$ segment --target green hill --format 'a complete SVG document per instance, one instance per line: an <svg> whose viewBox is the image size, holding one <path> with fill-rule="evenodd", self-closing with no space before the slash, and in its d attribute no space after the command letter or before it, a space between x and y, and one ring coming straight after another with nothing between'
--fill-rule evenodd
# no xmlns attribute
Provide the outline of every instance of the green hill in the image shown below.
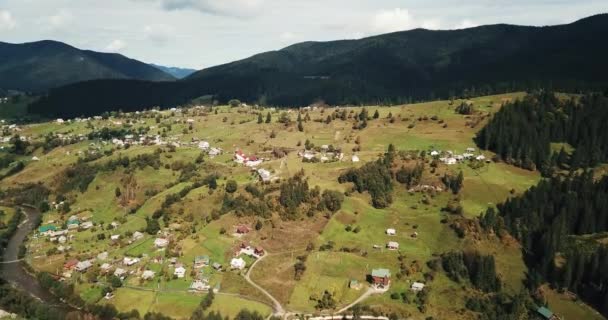
<svg viewBox="0 0 608 320"><path fill-rule="evenodd" d="M505 25L492 25L460 30L434 31L419 29L388 34L356 40L300 43L280 50L259 54L243 60L202 70L176 83L148 83L137 81L95 81L77 84L57 89L31 107L32 112L64 116L99 113L119 107L125 110L156 106L166 107L186 103L193 98L209 94L224 102L234 97L252 103L258 102L281 106L303 106L319 100L332 104L390 103L455 96L468 96L530 89L541 87L573 92L606 87L608 82L603 75L608 69L608 44L599 38L608 28L608 14L590 17L567 25L536 27ZM112 94L119 91L121 95Z"/></svg>
<svg viewBox="0 0 608 320"><path fill-rule="evenodd" d="M175 78L168 74L144 63L118 54L97 52L78 49L63 43L54 41L41 41L32 43L14 44L0 42L0 88L24 91L45 91L51 88L77 82L96 79L136 79L154 81L174 80Z"/></svg>

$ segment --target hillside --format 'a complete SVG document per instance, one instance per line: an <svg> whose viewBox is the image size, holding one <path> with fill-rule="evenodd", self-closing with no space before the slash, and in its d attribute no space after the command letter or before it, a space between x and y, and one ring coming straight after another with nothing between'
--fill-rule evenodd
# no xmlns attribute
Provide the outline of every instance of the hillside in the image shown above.
<svg viewBox="0 0 608 320"><path fill-rule="evenodd" d="M198 70L186 68L172 67L163 66L154 64L149 64L152 66L164 72L169 74L178 79L182 79L187 77L196 72Z"/></svg>
<svg viewBox="0 0 608 320"><path fill-rule="evenodd" d="M0 144L0 199L5 205L28 202L44 210L39 236L27 238L25 260L42 275L64 269L55 287L73 286L73 290L56 290L89 310L102 305L123 312L160 312L175 319L194 319L211 287L219 289L209 309L233 319L241 307L260 312L261 316L293 314L348 314L345 308L358 299L361 314L389 314L391 319L537 319L536 309L550 299L548 308L571 319L605 319L588 305L606 313L596 299L606 297L605 257L597 269L584 266L594 278L583 277L577 264L584 260L563 249L542 252L545 230L552 230L549 238L569 246L568 235L593 246L601 237L586 238L590 232L608 231L608 179L597 185L564 182L550 187L539 171L518 168L491 151L475 148L475 137L502 113L510 114L520 101L534 99L521 92L507 94L393 106L286 109L228 105L116 113L105 117L5 126ZM569 281L562 281L559 268L540 269L527 258L529 251L552 262L557 251L573 273ZM93 264L86 270L69 270L72 259ZM388 289L368 276L390 273ZM537 217L523 224L535 232L527 235L516 222L524 216ZM69 228L62 240L43 230ZM550 219L554 212L566 216L567 226ZM555 270L549 274L541 273L530 281L532 271ZM562 290L571 283L581 283L568 288L581 299ZM559 279L558 286L547 286L553 278ZM109 291L115 298L103 299ZM12 217L7 207L6 221ZM604 148L606 139L597 142Z"/></svg>
<svg viewBox="0 0 608 320"><path fill-rule="evenodd" d="M118 54L97 52L86 50L81 50L60 42L52 41L41 41L32 43L14 44L0 42L0 88L24 91L45 91L51 88L77 82L98 79L134 79L154 81L163 81L174 80L175 78L166 73L139 61Z"/></svg>
<svg viewBox="0 0 608 320"><path fill-rule="evenodd" d="M608 15L597 15L566 25L543 27L531 27L507 25L492 25L460 30L434 31L419 29L376 36L359 40L300 43L278 51L264 53L239 61L202 70L175 84L143 85L137 82L114 82L110 81L81 83L58 89L31 107L31 112L51 115L70 116L99 113L119 107L125 110L156 106L172 106L185 103L196 97L213 93L221 101L236 98L249 102L285 106L304 106L321 99L330 104L393 103L453 96L467 96L543 87L551 87L565 91L577 91L605 87L608 83L602 75L608 68L608 44L598 38L608 27ZM82 110L82 97L97 97L111 95L112 99L87 101L87 110ZM111 94L119 88L128 94L117 96ZM154 93L148 89L154 85Z"/></svg>

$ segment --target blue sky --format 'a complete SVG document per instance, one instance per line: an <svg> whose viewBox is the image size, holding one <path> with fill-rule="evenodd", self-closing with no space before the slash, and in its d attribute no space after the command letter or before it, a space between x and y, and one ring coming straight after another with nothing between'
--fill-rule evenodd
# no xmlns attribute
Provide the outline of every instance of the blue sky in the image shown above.
<svg viewBox="0 0 608 320"><path fill-rule="evenodd" d="M468 1L446 0L409 0L405 1L387 0L0 0L0 41L17 43L48 39L59 40L84 49L120 53L139 60L172 66L203 68L244 58L263 51L276 50L297 42L312 40L320 41L358 38L383 33L421 27L429 29L451 29L471 27L484 24L505 23L529 25L548 25L568 23L593 14L608 12L608 0L579 0L575 1L555 0L478 0Z"/></svg>

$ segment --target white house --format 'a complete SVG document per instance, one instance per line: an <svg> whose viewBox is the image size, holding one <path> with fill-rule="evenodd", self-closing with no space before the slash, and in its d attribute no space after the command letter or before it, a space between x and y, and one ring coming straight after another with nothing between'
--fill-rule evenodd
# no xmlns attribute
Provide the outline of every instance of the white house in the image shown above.
<svg viewBox="0 0 608 320"><path fill-rule="evenodd" d="M144 280L148 280L154 278L155 274L155 272L150 270L145 270L147 271L144 271L141 277Z"/></svg>
<svg viewBox="0 0 608 320"><path fill-rule="evenodd" d="M211 149L210 147L208 154L213 157L221 154L221 150L217 148L213 147Z"/></svg>
<svg viewBox="0 0 608 320"><path fill-rule="evenodd" d="M123 264L127 266L131 266L138 263L140 260L138 258L124 257L123 262Z"/></svg>
<svg viewBox="0 0 608 320"><path fill-rule="evenodd" d="M434 157L437 156L441 155L440 154L438 151L434 150L430 152L430 155Z"/></svg>
<svg viewBox="0 0 608 320"><path fill-rule="evenodd" d="M92 263L88 260L84 260L86 261L81 261L76 265L75 269L80 272L83 272L90 268L92 265Z"/></svg>
<svg viewBox="0 0 608 320"><path fill-rule="evenodd" d="M481 161L483 161L487 158L483 155L480 155L476 157L476 160Z"/></svg>
<svg viewBox="0 0 608 320"><path fill-rule="evenodd" d="M179 278L183 278L185 276L186 270L183 266L177 266L174 271L174 275L175 275Z"/></svg>
<svg viewBox="0 0 608 320"><path fill-rule="evenodd" d="M417 282L413 282L415 283L412 283L411 288L412 291L417 292L422 291L424 289L425 285L424 283Z"/></svg>
<svg viewBox="0 0 608 320"><path fill-rule="evenodd" d="M114 273L114 275L120 278L127 274L127 271L126 270L121 268L117 268Z"/></svg>
<svg viewBox="0 0 608 320"><path fill-rule="evenodd" d="M85 230L89 229L93 227L93 222L89 221L85 221L87 222L83 222L80 226L80 228Z"/></svg>
<svg viewBox="0 0 608 320"><path fill-rule="evenodd" d="M110 239L113 241L116 241L120 239L120 235L111 235Z"/></svg>
<svg viewBox="0 0 608 320"><path fill-rule="evenodd" d="M199 141L198 148L203 150L207 150L211 147L210 146L209 142L205 141L201 141L200 143Z"/></svg>
<svg viewBox="0 0 608 320"><path fill-rule="evenodd" d="M386 230L386 234L390 236L395 236L396 234L396 230L392 228L390 228Z"/></svg>
<svg viewBox="0 0 608 320"><path fill-rule="evenodd" d="M263 182L267 182L271 180L271 175L270 171L264 169L261 169L257 170L258 174L259 174L260 178Z"/></svg>
<svg viewBox="0 0 608 320"><path fill-rule="evenodd" d="M160 248L164 248L169 244L169 240L164 238L156 238L154 242L155 247Z"/></svg>
<svg viewBox="0 0 608 320"><path fill-rule="evenodd" d="M144 234L138 231L137 231L133 233L132 238L135 241L143 238L144 236Z"/></svg>
<svg viewBox="0 0 608 320"><path fill-rule="evenodd" d="M59 118L57 120L56 118L56 123L61 124L63 124L65 121L63 119Z"/></svg>
<svg viewBox="0 0 608 320"><path fill-rule="evenodd" d="M32 161L40 161L40 158L36 157L38 156L33 156L32 159Z"/></svg>
<svg viewBox="0 0 608 320"><path fill-rule="evenodd" d="M361 162L360 161L360 160L358 156L357 155L353 155L351 159L353 163Z"/></svg>
<svg viewBox="0 0 608 320"><path fill-rule="evenodd" d="M99 254L98 253L97 258L98 260L102 260L102 261L107 259L108 257L108 252L103 252Z"/></svg>
<svg viewBox="0 0 608 320"><path fill-rule="evenodd" d="M210 285L206 282L201 280L196 280L190 285L189 290L192 291L200 292L203 291L207 291L210 289Z"/></svg>
<svg viewBox="0 0 608 320"><path fill-rule="evenodd" d="M246 262L241 258L233 258L230 264L232 269L234 269L243 270L246 266Z"/></svg>
<svg viewBox="0 0 608 320"><path fill-rule="evenodd" d="M390 250L398 250L399 248L399 243L392 241L391 241L387 243L387 248Z"/></svg>
<svg viewBox="0 0 608 320"><path fill-rule="evenodd" d="M58 242L62 244L64 244L67 240L68 239L64 236L60 236L58 239Z"/></svg>
<svg viewBox="0 0 608 320"><path fill-rule="evenodd" d="M444 159L444 163L448 165L453 165L457 163L457 160L455 158L451 157Z"/></svg>

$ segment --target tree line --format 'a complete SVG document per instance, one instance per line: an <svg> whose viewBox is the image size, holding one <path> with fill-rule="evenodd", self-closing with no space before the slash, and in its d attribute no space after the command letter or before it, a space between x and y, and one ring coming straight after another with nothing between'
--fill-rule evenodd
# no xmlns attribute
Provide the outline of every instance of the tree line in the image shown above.
<svg viewBox="0 0 608 320"><path fill-rule="evenodd" d="M608 131L603 128L608 120L608 96L596 93L583 96L579 98L574 97L566 100L559 99L554 93L547 91L540 91L507 104L497 112L486 126L478 132L475 141L480 148L494 151L498 157L507 162L531 170L540 169L545 173L549 173L557 165L566 166L571 169L589 167L608 161ZM551 152L551 143L567 143L574 148L573 154L569 155Z"/></svg>

